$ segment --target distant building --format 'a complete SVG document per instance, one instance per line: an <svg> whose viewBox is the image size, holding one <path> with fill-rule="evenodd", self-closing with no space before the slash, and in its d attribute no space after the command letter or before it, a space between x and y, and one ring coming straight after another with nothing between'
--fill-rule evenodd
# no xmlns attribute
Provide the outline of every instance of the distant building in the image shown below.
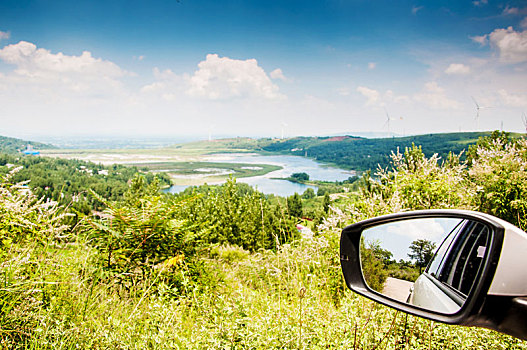
<svg viewBox="0 0 527 350"><path fill-rule="evenodd" d="M40 153L40 152L33 149L32 145L28 144L26 150L22 152L23 154L28 155L39 155Z"/></svg>

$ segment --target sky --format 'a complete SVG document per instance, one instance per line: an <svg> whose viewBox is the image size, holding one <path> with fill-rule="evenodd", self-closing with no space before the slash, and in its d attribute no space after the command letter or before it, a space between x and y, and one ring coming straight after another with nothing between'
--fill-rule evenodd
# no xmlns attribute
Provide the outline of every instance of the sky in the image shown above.
<svg viewBox="0 0 527 350"><path fill-rule="evenodd" d="M391 132L399 135L501 129L525 133L522 114L527 112L527 1L476 0L472 1L368 1L364 0L286 1L221 1L217 0L143 1L56 1L0 0L0 135L22 137L43 135L62 136L112 135L187 136L202 138L225 136L253 136L280 137Z"/></svg>

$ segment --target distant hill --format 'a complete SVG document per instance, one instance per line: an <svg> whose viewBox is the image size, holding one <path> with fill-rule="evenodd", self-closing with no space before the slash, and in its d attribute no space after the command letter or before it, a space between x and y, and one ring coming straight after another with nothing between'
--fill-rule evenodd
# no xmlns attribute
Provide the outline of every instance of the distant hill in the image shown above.
<svg viewBox="0 0 527 350"><path fill-rule="evenodd" d="M398 149L402 152L413 143L421 147L427 158L436 153L444 160L450 151L459 154L462 150L467 150L469 145L476 143L479 137L490 135L490 132L463 132L461 133L447 133L385 138L367 138L351 136L309 137L299 137L282 140L262 140L260 144L262 149L266 151L293 155L306 156L322 162L330 163L353 170L364 171L370 169L375 170L378 166L385 167L389 166L391 153ZM518 137L519 135L512 135Z"/></svg>
<svg viewBox="0 0 527 350"><path fill-rule="evenodd" d="M13 154L14 153L18 153L25 150L28 144L32 146L34 150L49 149L53 149L58 148L52 145L31 141L28 141L10 137L0 136L0 152Z"/></svg>

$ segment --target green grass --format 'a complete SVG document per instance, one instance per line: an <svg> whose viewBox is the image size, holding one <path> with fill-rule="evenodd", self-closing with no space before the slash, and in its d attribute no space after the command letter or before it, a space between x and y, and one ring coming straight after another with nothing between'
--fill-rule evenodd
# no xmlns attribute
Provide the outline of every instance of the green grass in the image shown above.
<svg viewBox="0 0 527 350"><path fill-rule="evenodd" d="M207 183L212 183L223 182L231 176L238 178L250 177L264 175L270 172L282 169L281 166L266 164L236 163L198 162L166 162L144 163L138 163L130 164L140 168L144 168L153 172L163 172L169 175L174 183L178 185L201 185Z"/></svg>
<svg viewBox="0 0 527 350"><path fill-rule="evenodd" d="M282 169L281 166L266 164L238 163L225 163L203 162L158 162L154 163L135 163L132 165L142 168L146 168L152 171L162 171L170 174L187 175L192 175L205 174L210 172L201 171L199 169L209 169L211 174L215 174L216 170L232 171L234 176L238 178L245 177L264 175L270 172Z"/></svg>
<svg viewBox="0 0 527 350"><path fill-rule="evenodd" d="M281 247L278 252L266 251L250 254L235 247L219 247L203 254L202 258L215 283L188 283L186 293L177 296L155 276L141 285L124 288L106 280L103 272L94 265L95 251L81 240L67 244L42 247L31 245L6 251L0 264L2 277L0 322L0 344L5 348L58 349L82 348L113 349L224 349L228 348L251 349L372 349L376 348L451 349L527 349L527 343L485 329L448 326L405 315L360 297L343 288L339 267L331 262L336 239L320 237Z"/></svg>

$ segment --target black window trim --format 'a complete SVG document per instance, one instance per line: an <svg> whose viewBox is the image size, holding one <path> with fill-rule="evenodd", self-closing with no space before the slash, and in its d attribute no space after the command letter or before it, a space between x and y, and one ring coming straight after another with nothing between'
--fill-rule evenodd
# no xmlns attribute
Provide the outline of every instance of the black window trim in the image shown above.
<svg viewBox="0 0 527 350"><path fill-rule="evenodd" d="M430 275L427 271L422 274L426 277L443 292L459 306L462 307L464 304L466 300L467 296L463 294L447 284L442 282L437 279L432 275Z"/></svg>

